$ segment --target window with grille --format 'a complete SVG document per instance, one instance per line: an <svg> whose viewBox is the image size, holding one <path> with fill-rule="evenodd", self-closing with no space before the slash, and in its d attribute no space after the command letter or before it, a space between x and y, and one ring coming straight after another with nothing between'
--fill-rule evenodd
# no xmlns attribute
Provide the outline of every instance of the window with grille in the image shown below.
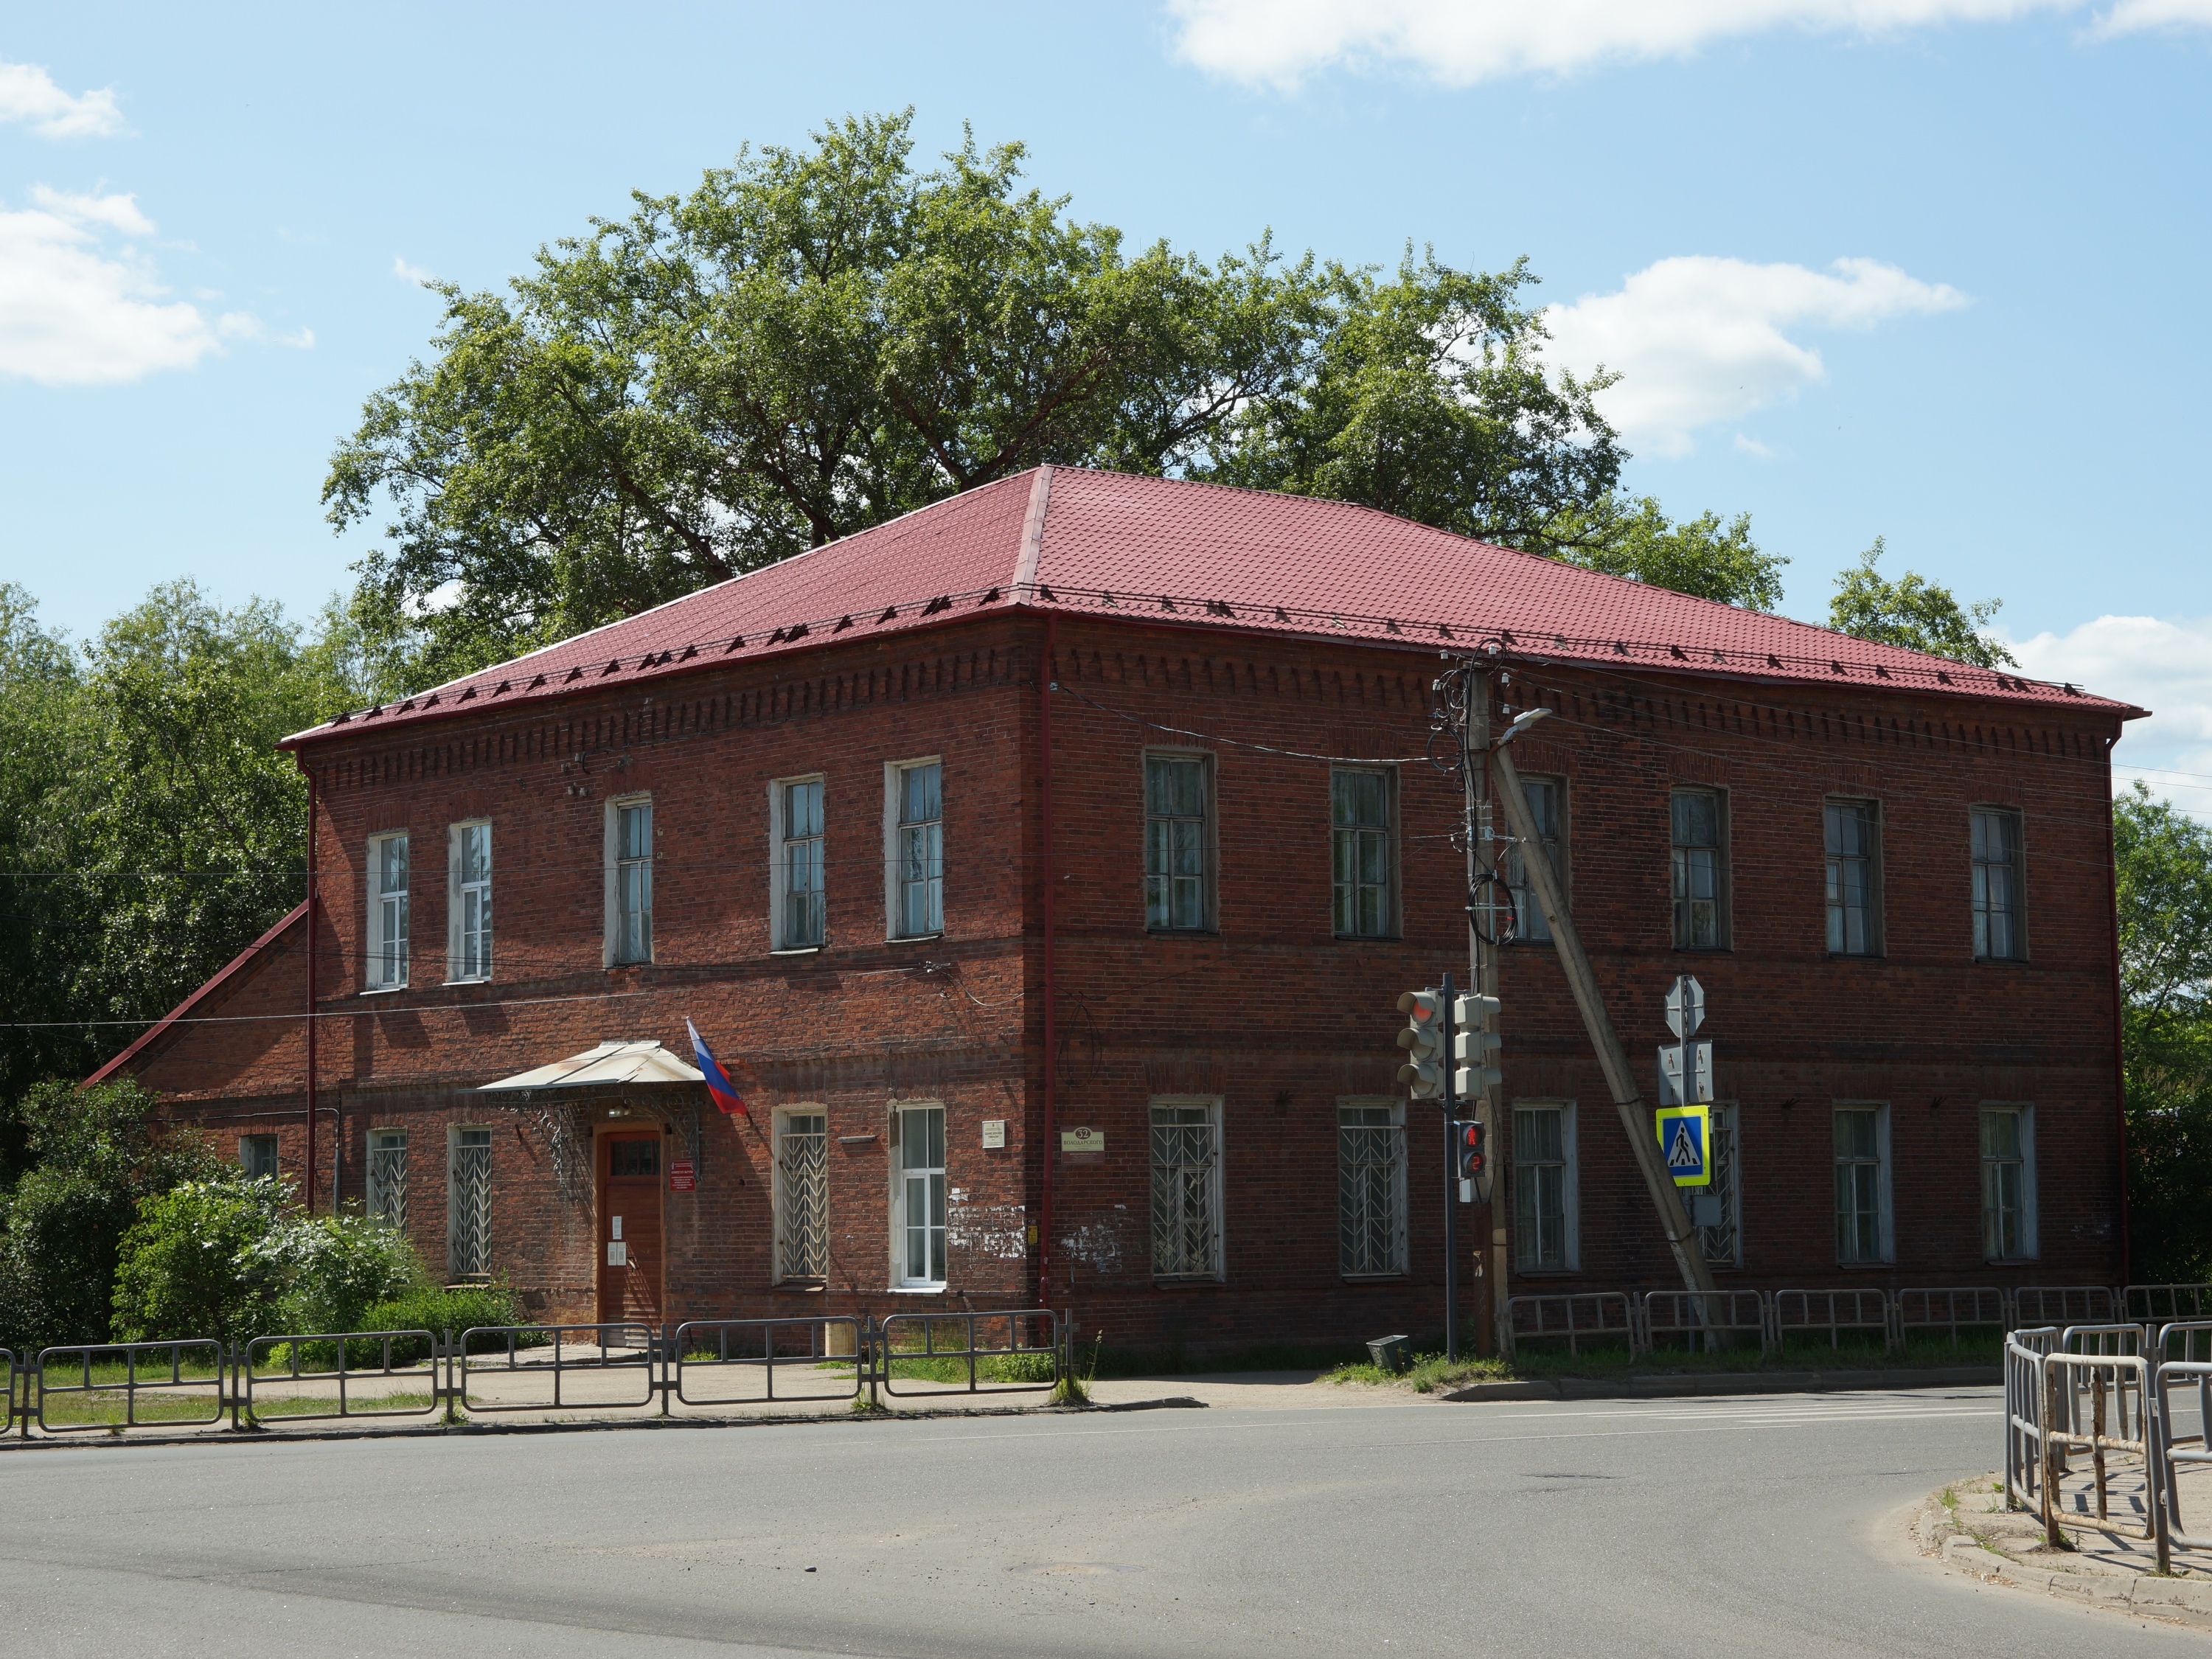
<svg viewBox="0 0 2212 1659"><path fill-rule="evenodd" d="M826 916L823 845L823 783L819 778L781 783L775 787L781 877L776 890L780 900L777 932L778 949L817 948L824 943Z"/></svg>
<svg viewBox="0 0 2212 1659"><path fill-rule="evenodd" d="M2025 957L2024 944L2021 818L2018 813L2004 809L1975 809L1971 815L1972 922L1975 957L1983 960L2013 960Z"/></svg>
<svg viewBox="0 0 2212 1659"><path fill-rule="evenodd" d="M614 963L644 963L653 960L653 807L649 799L611 803L614 823Z"/></svg>
<svg viewBox="0 0 2212 1659"><path fill-rule="evenodd" d="M1561 828L1565 787L1562 780L1522 777L1522 786L1546 855L1549 858L1564 894L1566 873L1561 852L1563 843ZM1518 841L1509 844L1505 861L1506 877L1514 911L1514 938L1523 940L1548 941L1553 936L1528 878L1528 860Z"/></svg>
<svg viewBox="0 0 2212 1659"><path fill-rule="evenodd" d="M1685 1188L1682 1193L1691 1207L1704 1259L1713 1266L1737 1267L1741 1265L1739 1192L1740 1164L1736 1108L1716 1104L1710 1110L1710 1185L1704 1189Z"/></svg>
<svg viewBox="0 0 2212 1659"><path fill-rule="evenodd" d="M367 1213L371 1219L395 1228L404 1228L406 1221L406 1180L408 1135L403 1131L374 1130L369 1133L366 1202Z"/></svg>
<svg viewBox="0 0 2212 1659"><path fill-rule="evenodd" d="M1150 1108L1151 1205L1154 1276L1160 1278L1218 1278L1222 1273L1219 1107L1218 1102L1154 1102Z"/></svg>
<svg viewBox="0 0 2212 1659"><path fill-rule="evenodd" d="M1837 1107L1834 1115L1835 1201L1838 1260L1844 1264L1883 1262L1889 1259L1887 1129L1886 1109L1877 1106Z"/></svg>
<svg viewBox="0 0 2212 1659"><path fill-rule="evenodd" d="M459 1128L453 1132L449 1176L449 1278L454 1281L489 1277L491 1250L491 1131L487 1128Z"/></svg>
<svg viewBox="0 0 2212 1659"><path fill-rule="evenodd" d="M826 1113L791 1111L778 1117L775 1170L776 1181L777 1272L783 1279L818 1279L827 1276L828 1251Z"/></svg>
<svg viewBox="0 0 2212 1659"><path fill-rule="evenodd" d="M241 1167L248 1180L276 1176L278 1173L278 1137L273 1134L242 1135L239 1141L239 1156Z"/></svg>
<svg viewBox="0 0 2212 1659"><path fill-rule="evenodd" d="M1879 850L1877 809L1874 802L1831 800L1825 804L1826 916L1826 949L1833 955L1875 955L1881 951L1877 909L1876 863Z"/></svg>
<svg viewBox="0 0 2212 1659"><path fill-rule="evenodd" d="M409 841L404 832L371 837L368 854L369 891L367 988L373 990L400 988L407 984L409 922Z"/></svg>
<svg viewBox="0 0 2212 1659"><path fill-rule="evenodd" d="M1395 772L1386 769L1335 769L1331 775L1332 847L1334 870L1334 931L1341 938L1389 938L1396 933L1395 896L1395 852L1392 842Z"/></svg>
<svg viewBox="0 0 2212 1659"><path fill-rule="evenodd" d="M896 817L893 827L893 931L896 937L915 938L939 934L943 930L943 836L940 763L932 762L900 765L892 769Z"/></svg>
<svg viewBox="0 0 2212 1659"><path fill-rule="evenodd" d="M1514 1239L1516 1266L1522 1270L1566 1270L1577 1266L1574 1208L1576 1192L1574 1137L1571 1108L1564 1104L1516 1105L1513 1113Z"/></svg>
<svg viewBox="0 0 2212 1659"><path fill-rule="evenodd" d="M1719 949L1724 945L1725 903L1722 799L1715 790L1674 790L1671 798L1671 848L1674 945L1680 949Z"/></svg>
<svg viewBox="0 0 2212 1659"><path fill-rule="evenodd" d="M1151 754L1146 757L1146 884L1147 928L1158 931L1205 931L1211 925L1210 856L1208 822L1210 766L1205 756Z"/></svg>
<svg viewBox="0 0 2212 1659"><path fill-rule="evenodd" d="M2022 1105L1983 1108L1980 1121L1983 1228L1984 1255L1992 1261L2027 1260L2035 1257L2032 1120L2030 1109Z"/></svg>
<svg viewBox="0 0 2212 1659"><path fill-rule="evenodd" d="M1341 1273L1347 1278L1399 1274L1406 1272L1405 1154L1402 1107L1391 1102L1340 1103L1338 1109L1340 1177L1340 1258Z"/></svg>
<svg viewBox="0 0 2212 1659"><path fill-rule="evenodd" d="M480 822L453 826L453 860L451 978L459 981L487 980L492 972L492 873L490 824Z"/></svg>
<svg viewBox="0 0 2212 1659"><path fill-rule="evenodd" d="M945 1111L940 1106L901 1108L896 1113L896 1185L893 1197L896 1283L905 1286L940 1285L946 1279L945 1157Z"/></svg>

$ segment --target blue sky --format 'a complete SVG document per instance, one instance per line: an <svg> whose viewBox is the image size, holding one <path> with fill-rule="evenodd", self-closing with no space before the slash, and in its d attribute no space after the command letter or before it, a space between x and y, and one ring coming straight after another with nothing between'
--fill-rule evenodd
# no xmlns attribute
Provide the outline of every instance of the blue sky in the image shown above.
<svg viewBox="0 0 2212 1659"><path fill-rule="evenodd" d="M1561 362L1622 368L1614 409L1637 454L1629 481L1677 513L1750 511L1761 544L1790 557L1787 611L1822 621L1835 572L1881 533L1892 572L1915 568L1971 599L1996 595L2027 667L2157 708L2120 752L2195 810L2212 810L2212 543L2197 506L2212 335L2204 305L2212 94L2212 0L1563 0L1542 9L1492 0L1186 0L1171 7L386 7L329 15L297 9L15 8L0 29L0 574L38 594L46 620L83 635L158 580L189 574L225 601L262 593L303 614L344 584L365 543L331 536L317 501L326 457L368 394L424 349L437 309L407 270L495 286L545 241L624 210L629 189L680 191L745 143L797 143L827 117L914 105L924 145L1024 139L1033 179L1087 216L1212 253L1258 235L1352 260L1392 261L1409 238L1453 262L1491 268L1527 253L1543 278Z"/></svg>

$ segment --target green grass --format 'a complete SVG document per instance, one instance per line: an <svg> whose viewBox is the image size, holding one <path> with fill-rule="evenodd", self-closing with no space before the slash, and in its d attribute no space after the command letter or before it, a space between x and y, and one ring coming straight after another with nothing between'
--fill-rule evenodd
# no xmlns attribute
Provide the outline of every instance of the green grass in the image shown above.
<svg viewBox="0 0 2212 1659"><path fill-rule="evenodd" d="M1365 1360L1340 1364L1325 1372L1322 1380L1343 1383L1395 1384L1426 1393L1480 1382L1560 1378L1618 1380L1644 1376L1776 1371L1861 1370L1872 1373L1907 1369L1999 1364L2001 1337L1965 1334L1954 1347L1945 1336L1916 1337L1899 1351L1886 1352L1878 1340L1857 1340L1848 1334L1832 1346L1826 1338L1790 1337L1783 1352L1762 1354L1755 1343L1745 1340L1719 1352L1691 1352L1685 1344L1631 1357L1625 1343L1580 1343L1580 1352L1570 1352L1564 1343L1522 1342L1514 1360L1468 1357L1453 1364L1437 1353L1417 1354L1408 1371L1394 1376Z"/></svg>
<svg viewBox="0 0 2212 1659"><path fill-rule="evenodd" d="M44 1408L45 1421L50 1427L125 1427L134 1419L136 1425L213 1424L228 1416L228 1407L218 1410L216 1395L210 1391L138 1391L134 1411L129 1395L122 1390L99 1390L93 1393L47 1394ZM255 1399L252 1415L260 1419L293 1416L336 1415L336 1396L264 1396ZM349 1413L427 1412L433 1402L428 1392L398 1391L373 1395L349 1395Z"/></svg>

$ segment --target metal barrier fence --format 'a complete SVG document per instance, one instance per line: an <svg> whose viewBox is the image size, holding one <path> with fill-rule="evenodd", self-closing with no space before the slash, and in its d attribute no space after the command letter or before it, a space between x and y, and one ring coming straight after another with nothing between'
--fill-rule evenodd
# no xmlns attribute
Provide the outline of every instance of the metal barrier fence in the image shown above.
<svg viewBox="0 0 2212 1659"><path fill-rule="evenodd" d="M1780 1349L1790 1334L1798 1333L1829 1335L1832 1352L1839 1349L1843 1333L1878 1332L1887 1350L1892 1341L1892 1312L1889 1292L1872 1286L1844 1289L1776 1291L1772 1299L1776 1346Z"/></svg>
<svg viewBox="0 0 2212 1659"><path fill-rule="evenodd" d="M458 1402L471 1413L556 1410L579 1406L617 1408L666 1405L656 1363L661 1351L650 1326L623 1322L587 1324L476 1327L466 1329L448 1363ZM493 1373L525 1388L526 1398L492 1400L470 1392L471 1378Z"/></svg>
<svg viewBox="0 0 2212 1659"><path fill-rule="evenodd" d="M1913 1331L1947 1332L1951 1346L1957 1347L1961 1330L1984 1328L2002 1332L2014 1324L2009 1297L2001 1287L1903 1288L1893 1293L1893 1339L1895 1347L1905 1347Z"/></svg>
<svg viewBox="0 0 2212 1659"><path fill-rule="evenodd" d="M1733 1289L1709 1297L1685 1291L1653 1291L1638 1299L1643 1352L1652 1354L1671 1340L1681 1339L1692 1352L1713 1345L1704 1340L1711 1334L1752 1334L1757 1337L1762 1355L1769 1351L1771 1329L1771 1304L1764 1291Z"/></svg>
<svg viewBox="0 0 2212 1659"><path fill-rule="evenodd" d="M1625 1342L1632 1356L1643 1350L1636 1304L1630 1294L1618 1291L1508 1297L1505 1330L1509 1350L1516 1350L1520 1341L1565 1340L1570 1352L1579 1355L1581 1342Z"/></svg>
<svg viewBox="0 0 2212 1659"><path fill-rule="evenodd" d="M172 1341L63 1346L44 1349L39 1354L33 1382L37 1425L47 1433L134 1427L156 1421L175 1426L207 1426L219 1422L230 1401L225 1384L228 1355L223 1344L213 1339ZM58 1413L77 1420L49 1421L49 1400ZM204 1401L207 1415L192 1414ZM75 1362L61 1364L61 1357L72 1355ZM56 1375L79 1380L55 1382Z"/></svg>
<svg viewBox="0 0 2212 1659"><path fill-rule="evenodd" d="M356 1418L428 1417L439 1412L446 1397L441 1373L446 1345L427 1329L256 1338L242 1346L234 1396L246 1419L259 1426L270 1419L295 1421ZM387 1391L364 1402L356 1393L364 1379L380 1382ZM423 1393L392 1391L398 1382L422 1383ZM331 1364L320 1365L326 1348ZM408 1357L419 1350L420 1360Z"/></svg>
<svg viewBox="0 0 2212 1659"><path fill-rule="evenodd" d="M2212 1283L2127 1285L2122 1292L2122 1317L2147 1323L2192 1322L2212 1320Z"/></svg>
<svg viewBox="0 0 2212 1659"><path fill-rule="evenodd" d="M2155 1356L2161 1363L2173 1358L2185 1362L2212 1361L2212 1319L2177 1321L2165 1324L2159 1329ZM2172 1352L2172 1343L2178 1336L2183 1344L2182 1352L2177 1355Z"/></svg>
<svg viewBox="0 0 2212 1659"><path fill-rule="evenodd" d="M2154 1383L2156 1405L2154 1420L2166 1436L2152 1481L2154 1503L2163 1522L2160 1531L2158 1569L2162 1572L2170 1571L2169 1546L2175 1543L2189 1548L2212 1549L2212 1534L2191 1534L2186 1529L2179 1499L2178 1476L2180 1466L2212 1463L2212 1364L2186 1361L2166 1361L2156 1365ZM2195 1450L2184 1449L2181 1438L2172 1436L2172 1384L2176 1381L2193 1382L2197 1397L2199 1431Z"/></svg>
<svg viewBox="0 0 2212 1659"><path fill-rule="evenodd" d="M2075 1449L2090 1453L2097 1519L2108 1519L2107 1453L2114 1450L2142 1457L2147 1471L2154 1471L2161 1449L2150 1413L2140 1407L2148 1401L2153 1386L2150 1361L2142 1353L2078 1353L2057 1350L2039 1357L2043 1386L2041 1511L2049 1543L2062 1544L2058 1531L2059 1490L2066 1454ZM2156 1495L2157 1476L2148 1475L2143 1538L2160 1540L2164 1553L2161 1509ZM2130 1381L2138 1403L2136 1434L2128 1435L2125 1402ZM2108 1422L2108 1389L2119 1403L2119 1423ZM2087 1395L2087 1424L2082 1425L2084 1396Z"/></svg>
<svg viewBox="0 0 2212 1659"><path fill-rule="evenodd" d="M1046 1390L1056 1387L1062 1373L1063 1323L1048 1309L1010 1312L891 1315L881 1321L874 1373L884 1393L899 1398L945 1391L945 1387L901 1389L896 1386L903 1370L907 1381L945 1383L947 1379L932 1375L949 1362L956 1370L951 1384L966 1393L1015 1393ZM946 1346L940 1338L957 1334L958 1346ZM919 1348L906 1333L920 1333Z"/></svg>
<svg viewBox="0 0 2212 1659"><path fill-rule="evenodd" d="M2019 1287L2013 1291L2013 1325L2028 1327L2115 1321L2119 1316L2120 1299L2110 1287L2095 1285Z"/></svg>
<svg viewBox="0 0 2212 1659"><path fill-rule="evenodd" d="M817 1401L858 1397L869 1376L862 1321L848 1316L687 1322L677 1327L669 1349L675 1399L687 1405L720 1405L773 1401ZM787 1380L795 1372L822 1385L811 1389L778 1382L779 1364ZM723 1387L738 1387L737 1393L706 1393L719 1376ZM759 1392L749 1391L757 1377Z"/></svg>
<svg viewBox="0 0 2212 1659"><path fill-rule="evenodd" d="M2044 1462L2044 1426L2045 1407L2042 1360L2057 1345L2060 1332L2057 1327L2017 1329L2008 1333L2003 1353L2004 1482L2007 1507L2024 1509L2039 1501Z"/></svg>

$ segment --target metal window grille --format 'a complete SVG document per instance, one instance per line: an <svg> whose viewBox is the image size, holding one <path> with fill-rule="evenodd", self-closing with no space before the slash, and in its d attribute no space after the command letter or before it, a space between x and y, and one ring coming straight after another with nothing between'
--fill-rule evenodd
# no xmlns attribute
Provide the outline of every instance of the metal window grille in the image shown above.
<svg viewBox="0 0 2212 1659"><path fill-rule="evenodd" d="M1702 1196L1718 1214L1717 1221L1698 1225L1697 1231L1705 1261L1712 1265L1734 1267L1741 1264L1740 1210L1736 1196L1740 1171L1735 1108L1717 1104L1711 1110L1710 1184Z"/></svg>
<svg viewBox="0 0 2212 1659"><path fill-rule="evenodd" d="M404 1228L406 1218L407 1135L404 1132L372 1131L369 1136L367 1190L367 1209L369 1218L396 1228Z"/></svg>
<svg viewBox="0 0 2212 1659"><path fill-rule="evenodd" d="M1405 1272L1404 1133L1393 1109L1386 1106L1341 1106L1339 1110L1340 1270L1347 1276L1395 1274Z"/></svg>
<svg viewBox="0 0 2212 1659"><path fill-rule="evenodd" d="M1146 759L1146 927L1164 930L1204 930L1209 912L1206 872L1206 766L1202 757L1152 756Z"/></svg>
<svg viewBox="0 0 2212 1659"><path fill-rule="evenodd" d="M1567 1168L1564 1109L1557 1107L1516 1108L1513 1115L1513 1144L1516 1262L1522 1269L1564 1268L1568 1267L1566 1210Z"/></svg>
<svg viewBox="0 0 2212 1659"><path fill-rule="evenodd" d="M1150 1113L1151 1199L1154 1274L1164 1277L1218 1276L1221 1272L1221 1245L1218 1125L1211 1106L1154 1106Z"/></svg>
<svg viewBox="0 0 2212 1659"><path fill-rule="evenodd" d="M784 936L781 948L793 949L819 946L824 939L825 908L823 783L817 780L784 785L783 822L785 879Z"/></svg>
<svg viewBox="0 0 2212 1659"><path fill-rule="evenodd" d="M916 1108L899 1111L900 1156L899 1267L902 1284L941 1284L946 1279L945 1236L945 1112L942 1108Z"/></svg>
<svg viewBox="0 0 2212 1659"><path fill-rule="evenodd" d="M489 823L463 825L459 830L459 878L457 898L460 919L456 977L461 979L488 979L492 970L491 831Z"/></svg>
<svg viewBox="0 0 2212 1659"><path fill-rule="evenodd" d="M2021 1260L2033 1255L2029 1228L2025 1113L2018 1109L1984 1109L1980 1126L1984 1245L1985 1255L1992 1260Z"/></svg>
<svg viewBox="0 0 2212 1659"><path fill-rule="evenodd" d="M899 817L897 827L898 930L902 937L915 937L943 932L943 836L940 763L933 763L903 768L899 774Z"/></svg>
<svg viewBox="0 0 2212 1659"><path fill-rule="evenodd" d="M1531 884L1522 849L1517 843L1509 844L1506 860L1507 879L1514 908L1516 938L1529 940L1548 940L1553 937ZM1559 870L1559 812L1563 787L1557 781L1522 778L1523 789L1545 852L1556 872Z"/></svg>
<svg viewBox="0 0 2212 1659"><path fill-rule="evenodd" d="M652 805L648 801L620 805L617 810L616 915L616 962L625 963L643 963L652 960L653 855Z"/></svg>
<svg viewBox="0 0 2212 1659"><path fill-rule="evenodd" d="M1674 792L1671 801L1671 854L1674 945L1687 949L1718 949L1722 943L1722 864L1719 798L1714 792L1684 790Z"/></svg>
<svg viewBox="0 0 2212 1659"><path fill-rule="evenodd" d="M450 1182L450 1216L449 1272L455 1280L489 1277L490 1270L491 1217L491 1130L463 1128L456 1132Z"/></svg>
<svg viewBox="0 0 2212 1659"><path fill-rule="evenodd" d="M780 1120L777 1152L779 1272L786 1279L817 1279L826 1277L828 1255L826 1115L791 1114Z"/></svg>
<svg viewBox="0 0 2212 1659"><path fill-rule="evenodd" d="M1331 775L1333 855L1334 876L1334 932L1341 937L1387 938L1393 931L1390 774L1382 770L1339 769Z"/></svg>
<svg viewBox="0 0 2212 1659"><path fill-rule="evenodd" d="M1875 923L1874 863L1877 834L1875 806L1869 802L1828 802L1825 809L1827 948L1832 954L1869 955L1879 949Z"/></svg>
<svg viewBox="0 0 2212 1659"><path fill-rule="evenodd" d="M382 989L403 988L408 981L409 904L409 838L403 834L377 837L372 847L372 868L375 890L373 938L368 978L370 988Z"/></svg>
<svg viewBox="0 0 2212 1659"><path fill-rule="evenodd" d="M1974 951L1978 960L2010 960L2024 957L2021 917L2021 832L2018 814L2004 810L1976 810L1971 815Z"/></svg>
<svg viewBox="0 0 2212 1659"><path fill-rule="evenodd" d="M1881 1222L1881 1164L1879 1109L1837 1109L1833 1119L1838 1259L1845 1263L1879 1261L1885 1259Z"/></svg>
<svg viewBox="0 0 2212 1659"><path fill-rule="evenodd" d="M242 1135L238 1144L240 1166L248 1179L276 1176L278 1172L278 1137L274 1134Z"/></svg>

